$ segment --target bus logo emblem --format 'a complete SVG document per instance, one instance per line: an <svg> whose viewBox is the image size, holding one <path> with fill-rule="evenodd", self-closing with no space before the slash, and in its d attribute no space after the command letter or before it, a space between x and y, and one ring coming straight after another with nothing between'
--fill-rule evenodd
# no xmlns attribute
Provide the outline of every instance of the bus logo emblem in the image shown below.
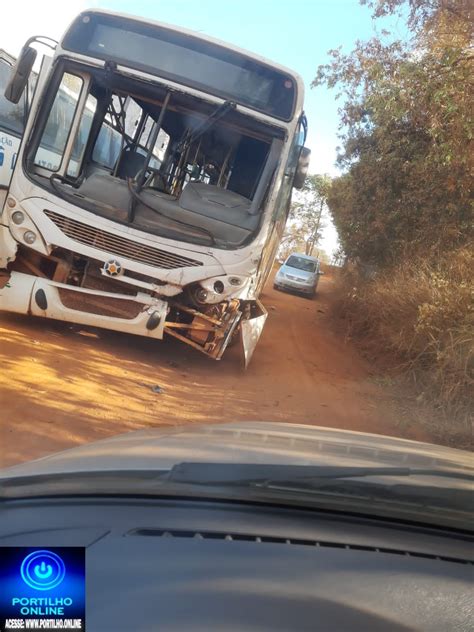
<svg viewBox="0 0 474 632"><path fill-rule="evenodd" d="M121 274L123 270L120 262L114 259L113 259L106 262L103 267L104 273L108 275L109 276L117 276Z"/></svg>

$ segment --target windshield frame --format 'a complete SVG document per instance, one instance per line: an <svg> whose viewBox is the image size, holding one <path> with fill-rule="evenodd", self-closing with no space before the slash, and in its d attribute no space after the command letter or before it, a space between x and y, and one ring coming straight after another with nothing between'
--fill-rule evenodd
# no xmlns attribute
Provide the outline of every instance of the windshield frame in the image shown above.
<svg viewBox="0 0 474 632"><path fill-rule="evenodd" d="M69 185L66 176L72 157L72 151L84 114L86 101L89 96L92 83L106 74L103 69L91 67L83 62L60 56L52 70L36 115L35 125L31 128L22 158L23 172L29 180L67 202L101 217L109 217L101 202L75 196ZM71 74L81 79L83 83L68 134L68 138L61 159L59 168L56 172L35 163L34 158L46 127L49 114L65 74ZM253 241L262 228L268 201L275 187L276 175L279 168L278 164L267 184L266 192L259 204L258 225L249 235L246 242L237 246L227 244L221 241L217 243L210 232L198 226L190 226L190 232L180 229L179 223L165 230L149 226L145 228L132 222L115 217L114 223L138 230L143 233L198 246L209 246L221 250L231 250L244 247ZM262 121L255 115L235 109L235 114L249 129L249 137L261 138L265 137L265 142L280 143L279 156L285 155L286 147L286 128L283 124L275 125ZM132 78L117 71L118 80L134 87L141 94L142 83L148 89L158 87L165 95L168 91L172 96L176 93L156 77L156 82L144 84L141 77ZM196 97L192 92L184 92L178 94L204 106L212 112L215 108L214 101ZM260 181L263 176L263 169L259 174L250 203L253 204ZM264 168L270 158L271 143L265 161ZM53 183L51 177L57 174L59 181ZM59 185L60 177L64 182ZM71 178L76 181L80 178Z"/></svg>

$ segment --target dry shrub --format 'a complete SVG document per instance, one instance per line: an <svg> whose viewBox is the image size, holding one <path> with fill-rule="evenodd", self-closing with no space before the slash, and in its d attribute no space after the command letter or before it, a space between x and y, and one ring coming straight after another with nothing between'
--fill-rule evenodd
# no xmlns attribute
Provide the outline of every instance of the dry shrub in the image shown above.
<svg viewBox="0 0 474 632"><path fill-rule="evenodd" d="M419 389L419 399L429 400L438 407L445 420L444 431L452 441L465 444L470 436L472 415L472 397L474 381L474 287L473 282L474 252L467 248L463 248L437 259L406 260L396 267L379 274L370 274L356 267L349 268L339 277L343 291L337 309L347 323L349 333L362 341L371 357L382 358L391 365L395 363L413 375Z"/></svg>

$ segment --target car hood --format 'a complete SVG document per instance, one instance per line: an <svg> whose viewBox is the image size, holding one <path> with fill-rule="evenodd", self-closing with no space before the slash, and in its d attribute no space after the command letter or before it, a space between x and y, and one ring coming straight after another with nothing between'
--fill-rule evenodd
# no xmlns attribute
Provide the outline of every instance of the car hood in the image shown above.
<svg viewBox="0 0 474 632"><path fill-rule="evenodd" d="M284 274L288 274L299 277L299 278L307 280L308 279L313 279L315 275L315 272L311 272L288 266L284 265L279 271Z"/></svg>
<svg viewBox="0 0 474 632"><path fill-rule="evenodd" d="M467 452L446 447L378 435L297 424L264 422L240 422L234 423L199 425L189 425L144 430L123 434L51 455L37 460L0 470L0 478L94 471L168 469L179 462L251 463L294 465L372 466L415 467L438 469L472 469L472 455Z"/></svg>

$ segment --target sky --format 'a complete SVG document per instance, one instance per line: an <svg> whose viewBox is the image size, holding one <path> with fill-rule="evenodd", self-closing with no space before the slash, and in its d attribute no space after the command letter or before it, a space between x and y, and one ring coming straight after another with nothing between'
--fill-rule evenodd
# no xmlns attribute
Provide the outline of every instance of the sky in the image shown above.
<svg viewBox="0 0 474 632"><path fill-rule="evenodd" d="M338 108L340 104L335 97L335 92L323 87L311 89L310 85L315 76L318 65L328 62L328 51L339 46L348 53L358 39L366 40L381 30L381 25L373 22L368 8L359 4L358 0L213 0L50 0L34 3L29 0L15 0L2 6L2 34L0 46L12 54L17 55L26 39L32 35L47 35L59 39L73 17L83 9L98 7L148 18L188 28L249 50L297 71L303 78L305 85L305 109L309 123L309 131L306 144L312 151L310 169L311 173L327 173L333 176L339 174L335 163L338 143ZM321 245L330 255L337 247L337 232L328 217ZM403 25L396 22L390 26L402 29Z"/></svg>

